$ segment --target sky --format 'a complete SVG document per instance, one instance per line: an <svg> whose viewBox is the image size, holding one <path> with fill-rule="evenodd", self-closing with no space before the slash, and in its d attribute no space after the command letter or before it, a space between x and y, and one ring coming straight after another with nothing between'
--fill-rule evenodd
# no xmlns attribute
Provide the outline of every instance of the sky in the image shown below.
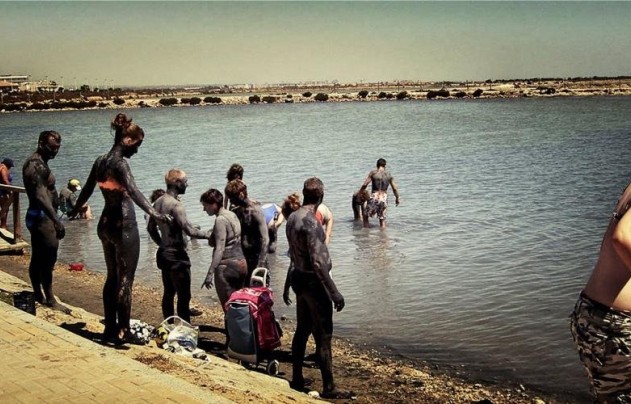
<svg viewBox="0 0 631 404"><path fill-rule="evenodd" d="M369 82L405 80L432 81L452 81L549 77L631 76L631 2L508 2L391 1L377 2L358 1L340 2L310 1L278 2L257 1L93 2L2 2L0 6L0 74L29 75L32 80L48 78L68 87L84 84L99 87L297 83L310 81Z"/></svg>

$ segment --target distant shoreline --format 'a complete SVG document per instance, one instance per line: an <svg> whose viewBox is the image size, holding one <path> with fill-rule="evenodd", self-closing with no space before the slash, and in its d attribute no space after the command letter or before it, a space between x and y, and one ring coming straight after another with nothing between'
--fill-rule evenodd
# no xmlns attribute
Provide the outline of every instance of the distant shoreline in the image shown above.
<svg viewBox="0 0 631 404"><path fill-rule="evenodd" d="M163 90L131 90L103 91L86 95L76 92L64 92L57 94L37 94L21 100L17 97L8 95L3 96L4 102L0 104L0 112L21 112L63 110L95 109L146 108L157 108L214 105L233 105L287 103L338 102L359 102L420 100L479 99L546 97L624 96L631 96L631 79L603 79L599 80L522 82L500 83L473 83L423 86L419 85L369 87L311 88L298 89L294 87L265 89L248 93L220 93L208 94L193 90L175 90L167 92Z"/></svg>

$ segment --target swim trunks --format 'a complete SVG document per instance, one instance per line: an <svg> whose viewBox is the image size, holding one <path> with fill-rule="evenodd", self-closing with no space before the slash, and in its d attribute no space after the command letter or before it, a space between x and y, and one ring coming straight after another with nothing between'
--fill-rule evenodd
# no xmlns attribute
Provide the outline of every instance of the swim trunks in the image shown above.
<svg viewBox="0 0 631 404"><path fill-rule="evenodd" d="M26 213L25 222L26 226L28 229L32 229L37 223L37 221L46 216L45 212L41 209L31 209L29 208Z"/></svg>
<svg viewBox="0 0 631 404"><path fill-rule="evenodd" d="M371 196L367 204L365 212L367 216L372 217L376 215L382 220L386 218L387 200L387 193L383 192L374 192Z"/></svg>
<svg viewBox="0 0 631 404"><path fill-rule="evenodd" d="M162 271L169 270L175 271L186 270L192 266L188 254L184 248L164 248L160 247L157 252L156 257L156 263L159 269L164 270Z"/></svg>
<svg viewBox="0 0 631 404"><path fill-rule="evenodd" d="M631 312L615 310L593 300L582 293L581 294L570 317L571 323L571 330L580 358L586 369L594 397L600 400L605 397L612 402L631 402Z"/></svg>

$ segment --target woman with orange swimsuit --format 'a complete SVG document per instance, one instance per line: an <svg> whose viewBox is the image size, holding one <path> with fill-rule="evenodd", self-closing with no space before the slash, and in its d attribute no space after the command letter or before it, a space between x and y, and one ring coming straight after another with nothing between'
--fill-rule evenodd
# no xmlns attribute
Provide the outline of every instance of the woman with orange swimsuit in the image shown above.
<svg viewBox="0 0 631 404"><path fill-rule="evenodd" d="M169 216L158 213L137 187L129 166L125 158L130 158L137 153L144 138L144 131L124 114L120 112L110 124L115 131L114 145L109 152L96 159L75 206L84 206L98 184L105 201L104 208L97 227L97 232L103 246L107 271L107 277L103 291L104 314L105 320L104 341L118 343L133 342L133 337L129 331L132 299L132 287L139 257L140 242L134 207L134 203L156 220L161 221L170 220ZM74 211L69 216L79 213Z"/></svg>

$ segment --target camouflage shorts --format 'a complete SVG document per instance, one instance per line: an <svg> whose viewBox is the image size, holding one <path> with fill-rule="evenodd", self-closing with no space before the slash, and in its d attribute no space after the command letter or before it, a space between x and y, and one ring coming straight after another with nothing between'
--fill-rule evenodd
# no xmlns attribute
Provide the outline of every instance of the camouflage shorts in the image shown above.
<svg viewBox="0 0 631 404"><path fill-rule="evenodd" d="M631 313L611 309L581 294L570 317L572 335L577 347L580 359L585 366L591 386L592 393L597 401L611 403L631 403Z"/></svg>
<svg viewBox="0 0 631 404"><path fill-rule="evenodd" d="M370 199L368 200L365 212L367 216L372 217L376 215L383 220L386 218L387 200L387 194L383 192L379 193L373 193Z"/></svg>

